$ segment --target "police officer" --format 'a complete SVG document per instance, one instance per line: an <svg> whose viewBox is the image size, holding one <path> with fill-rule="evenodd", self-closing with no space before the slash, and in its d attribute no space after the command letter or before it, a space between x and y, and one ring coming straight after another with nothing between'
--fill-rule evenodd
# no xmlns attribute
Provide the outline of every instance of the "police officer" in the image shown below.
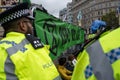
<svg viewBox="0 0 120 80"><path fill-rule="evenodd" d="M120 37L117 35L120 34L120 28L118 28L114 30L101 37L98 39L97 39L89 45L86 46L86 47L81 54L79 54L77 58L78 62L76 65L76 66L73 73L72 80L120 80L120 69L119 71L120 63Z"/></svg>
<svg viewBox="0 0 120 80"><path fill-rule="evenodd" d="M104 21L99 20L95 20L95 22L94 20L90 27L90 34L88 35L88 39L91 39L98 35L100 34L98 33L100 33L104 30L106 26L106 22Z"/></svg>
<svg viewBox="0 0 120 80"><path fill-rule="evenodd" d="M5 11L0 14L0 23L3 28L4 28L5 32L5 36L0 42L0 80L61 80L61 77L60 77L58 72L50 57L49 56L49 50L46 46L41 43L40 39L37 38L33 36L33 32L32 21L34 19L31 15L30 16L31 12L29 9L29 4L27 3L22 3L20 4L15 6Z"/></svg>

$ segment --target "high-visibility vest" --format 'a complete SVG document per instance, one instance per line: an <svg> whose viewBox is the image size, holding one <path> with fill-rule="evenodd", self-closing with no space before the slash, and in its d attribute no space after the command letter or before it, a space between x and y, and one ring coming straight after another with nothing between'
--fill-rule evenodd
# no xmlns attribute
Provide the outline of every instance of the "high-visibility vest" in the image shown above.
<svg viewBox="0 0 120 80"><path fill-rule="evenodd" d="M91 44L92 45L87 46L85 50L81 53L79 54L77 59L78 61L76 65L73 73L72 80L120 80L120 69L119 71L120 63L120 38L119 36L120 32L120 28L116 28L118 29L114 30L111 32L105 35L98 40Z"/></svg>
<svg viewBox="0 0 120 80"><path fill-rule="evenodd" d="M95 37L97 35L95 34L89 34L88 37L88 39L91 39Z"/></svg>
<svg viewBox="0 0 120 80"><path fill-rule="evenodd" d="M19 33L15 32L11 32L7 34L6 38L2 39L0 42L0 80L61 80L61 77L60 77L58 72L54 64L49 56L49 52L48 48L44 46L44 47L36 49L33 48L29 41L25 38L24 34Z"/></svg>

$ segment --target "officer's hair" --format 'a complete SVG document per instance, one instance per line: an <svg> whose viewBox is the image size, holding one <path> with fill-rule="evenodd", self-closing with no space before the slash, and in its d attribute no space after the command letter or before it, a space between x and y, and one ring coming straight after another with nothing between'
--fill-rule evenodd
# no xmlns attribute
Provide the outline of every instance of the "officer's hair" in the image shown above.
<svg viewBox="0 0 120 80"><path fill-rule="evenodd" d="M59 66L60 64L61 66L65 64L66 62L66 57L62 57L58 59Z"/></svg>
<svg viewBox="0 0 120 80"><path fill-rule="evenodd" d="M21 19L18 19L11 21L2 25L4 30L4 36L8 33L12 31L15 31L16 32L18 28L19 24L18 24L20 20Z"/></svg>
<svg viewBox="0 0 120 80"><path fill-rule="evenodd" d="M72 54L71 53L68 57L68 60L71 61L74 59L74 55Z"/></svg>

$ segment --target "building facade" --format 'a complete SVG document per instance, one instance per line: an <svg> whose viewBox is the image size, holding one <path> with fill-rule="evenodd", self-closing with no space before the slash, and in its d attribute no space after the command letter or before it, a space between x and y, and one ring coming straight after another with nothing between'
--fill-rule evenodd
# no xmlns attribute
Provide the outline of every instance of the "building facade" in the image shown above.
<svg viewBox="0 0 120 80"><path fill-rule="evenodd" d="M120 24L120 2L119 4L118 10L119 20L119 26Z"/></svg>
<svg viewBox="0 0 120 80"><path fill-rule="evenodd" d="M19 3L21 1L19 0L0 0L0 12L1 12L9 8L9 7L13 7L10 5L15 5Z"/></svg>
<svg viewBox="0 0 120 80"><path fill-rule="evenodd" d="M65 9L60 10L59 14L59 18L64 21L67 21L67 8L63 8Z"/></svg>
<svg viewBox="0 0 120 80"><path fill-rule="evenodd" d="M119 8L120 0L72 0L72 5L71 12L73 16L73 24L74 24L78 25L79 23L78 19L77 18L77 17L79 13L80 10L82 14L81 27L87 30L88 34L89 32L89 28L92 22L97 19L100 20L101 20L101 17L107 13L111 12L112 11L117 11L118 6Z"/></svg>
<svg viewBox="0 0 120 80"><path fill-rule="evenodd" d="M69 2L67 5L67 15L66 13L67 17L66 15L67 19L66 21L69 23L73 23L72 19L73 21L72 17L73 18L71 11L72 5L71 7L72 3Z"/></svg>
<svg viewBox="0 0 120 80"><path fill-rule="evenodd" d="M2 5L12 5L16 4L21 0L2 0Z"/></svg>
<svg viewBox="0 0 120 80"><path fill-rule="evenodd" d="M63 21L65 21L69 23L73 23L72 19L73 20L72 12L71 14L72 3L68 3L66 8L63 8L63 9L59 11L59 18Z"/></svg>

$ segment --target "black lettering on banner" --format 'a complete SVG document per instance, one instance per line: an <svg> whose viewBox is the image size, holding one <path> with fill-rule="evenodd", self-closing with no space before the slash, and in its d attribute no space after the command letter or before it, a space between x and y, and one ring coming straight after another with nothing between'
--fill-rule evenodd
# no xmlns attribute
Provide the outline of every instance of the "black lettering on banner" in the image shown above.
<svg viewBox="0 0 120 80"><path fill-rule="evenodd" d="M71 30L72 39L73 41L76 40L80 40L80 35L81 37L80 33L81 35L80 30L80 29L76 30Z"/></svg>
<svg viewBox="0 0 120 80"><path fill-rule="evenodd" d="M43 26L45 39L46 43L47 44L51 45L51 46L50 50L53 55L56 56L57 56L58 49L59 43L61 45L65 45L65 44L70 42L73 41L80 40L81 32L80 34L81 30L79 28L75 29L76 28L69 28L65 26L58 26L60 27L56 26L56 25L53 21L52 19L49 19L45 21ZM59 35L59 38L61 38L61 40L58 39L58 35L57 37L54 35L58 34L57 30L55 29L58 29L60 37ZM47 31L50 35L51 34L51 39L48 38L50 37L48 34L47 36ZM49 41L52 40L52 42Z"/></svg>
<svg viewBox="0 0 120 80"><path fill-rule="evenodd" d="M57 41L54 35L54 31L56 30L54 30L56 26L51 20L46 20L43 27L44 28L44 32L46 43L46 44L50 44L48 37L48 36L45 30L47 30L52 36L51 35L52 39L52 45L50 49L51 53L55 56L57 56L57 48L58 44L57 46Z"/></svg>
<svg viewBox="0 0 120 80"><path fill-rule="evenodd" d="M65 43L65 39L64 41L65 37L65 33L64 28L60 27L59 29L59 33L61 37L62 41L62 45L66 44Z"/></svg>
<svg viewBox="0 0 120 80"><path fill-rule="evenodd" d="M76 31L72 29L71 31L72 33L72 40L76 40Z"/></svg>
<svg viewBox="0 0 120 80"><path fill-rule="evenodd" d="M68 39L67 28L64 28L63 32L64 31L63 33L65 34L63 34L64 38L64 44L68 42Z"/></svg>
<svg viewBox="0 0 120 80"><path fill-rule="evenodd" d="M59 33L62 39L62 45L63 45L70 41L71 33L70 29L64 27L60 27L59 29Z"/></svg>
<svg viewBox="0 0 120 80"><path fill-rule="evenodd" d="M82 35L81 36L80 29L77 30L76 39L79 40L80 40Z"/></svg>
<svg viewBox="0 0 120 80"><path fill-rule="evenodd" d="M71 33L69 29L66 29L66 34L67 42L70 42L70 34L71 36L70 32Z"/></svg>

